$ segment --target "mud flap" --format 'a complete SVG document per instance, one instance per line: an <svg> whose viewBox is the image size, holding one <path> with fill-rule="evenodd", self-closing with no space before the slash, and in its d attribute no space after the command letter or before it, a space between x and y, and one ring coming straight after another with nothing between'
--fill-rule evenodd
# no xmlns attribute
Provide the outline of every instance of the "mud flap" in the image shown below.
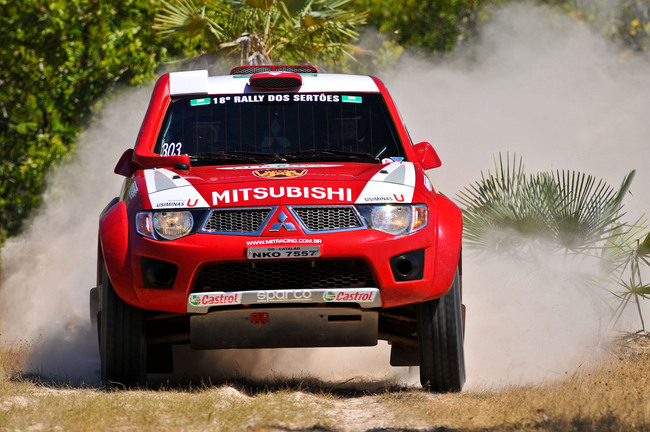
<svg viewBox="0 0 650 432"><path fill-rule="evenodd" d="M98 323L99 303L99 293L97 287L92 287L89 293L89 308L91 327L93 331L97 332Z"/></svg>
<svg viewBox="0 0 650 432"><path fill-rule="evenodd" d="M420 362L417 341L416 339L412 342L391 342L390 363L391 366L419 366Z"/></svg>

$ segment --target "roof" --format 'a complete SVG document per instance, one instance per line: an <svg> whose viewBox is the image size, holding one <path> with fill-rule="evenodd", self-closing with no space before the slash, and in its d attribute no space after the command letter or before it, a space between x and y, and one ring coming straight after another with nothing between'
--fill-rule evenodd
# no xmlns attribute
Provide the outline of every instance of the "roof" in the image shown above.
<svg viewBox="0 0 650 432"><path fill-rule="evenodd" d="M246 89L250 76L237 75L217 76L209 76L207 70L179 72L170 73L170 91L172 96L187 94L234 94L251 93L251 88ZM302 74L303 83L300 89L288 91L302 93L335 92L370 92L379 93L379 88L371 76L339 74ZM266 91L255 89L258 94Z"/></svg>

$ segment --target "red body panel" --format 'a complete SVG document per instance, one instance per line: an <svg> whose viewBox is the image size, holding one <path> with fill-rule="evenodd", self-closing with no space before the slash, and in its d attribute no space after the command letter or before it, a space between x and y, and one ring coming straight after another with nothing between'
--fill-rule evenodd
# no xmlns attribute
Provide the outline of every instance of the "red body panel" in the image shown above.
<svg viewBox="0 0 650 432"><path fill-rule="evenodd" d="M436 193L426 177L421 164L428 168L440 163L434 150L421 147L414 151L395 105L382 82L373 78L392 116L408 162L399 162L408 179L412 172L412 184L379 179L384 171L396 169L396 165L349 162L307 163L286 164L281 166L261 164L181 168L178 164L190 164L187 155L161 156L152 151L170 100L170 74L165 74L157 83L134 150L127 151L116 167L115 172L129 177L122 199L104 212L100 220L100 253L116 292L125 302L141 308L186 314L193 282L201 265L212 262L247 260L246 249L255 245L255 240L290 237L311 244L317 240L322 258L359 258L370 266L381 294L382 308L423 302L443 296L451 286L460 257L462 226L461 211L445 197ZM196 233L171 241L149 239L135 231L136 212L182 206L188 209L208 208L274 207L274 218L288 206L315 205L360 205L384 202L425 204L428 209L428 223L426 227L408 235L392 235L371 229L310 234L301 230L270 232L268 226L257 236ZM165 261L179 267L171 289L144 288L141 257ZM415 250L425 250L423 276L417 280L397 281L389 263L391 258Z"/></svg>

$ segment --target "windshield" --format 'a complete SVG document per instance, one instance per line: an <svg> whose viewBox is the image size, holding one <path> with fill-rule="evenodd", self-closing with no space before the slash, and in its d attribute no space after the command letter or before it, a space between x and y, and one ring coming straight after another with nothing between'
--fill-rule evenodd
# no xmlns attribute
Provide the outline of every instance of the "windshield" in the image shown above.
<svg viewBox="0 0 650 432"><path fill-rule="evenodd" d="M254 160L262 162L275 162L301 160L319 161L350 160L379 163L382 158L404 157L404 152L392 119L380 94L363 93L327 94L303 94L299 93L279 94L220 95L203 98L181 98L173 99L167 112L153 152L166 156L189 154L193 163L237 163Z"/></svg>

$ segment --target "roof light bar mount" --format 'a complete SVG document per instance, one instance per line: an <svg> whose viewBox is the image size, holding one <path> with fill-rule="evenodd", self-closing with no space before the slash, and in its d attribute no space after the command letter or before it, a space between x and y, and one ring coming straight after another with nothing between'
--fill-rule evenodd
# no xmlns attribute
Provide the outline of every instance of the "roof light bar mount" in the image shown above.
<svg viewBox="0 0 650 432"><path fill-rule="evenodd" d="M267 72L290 72L300 74L314 74L318 73L317 69L312 65L264 65L242 66L235 67L231 70L230 75L252 75Z"/></svg>

